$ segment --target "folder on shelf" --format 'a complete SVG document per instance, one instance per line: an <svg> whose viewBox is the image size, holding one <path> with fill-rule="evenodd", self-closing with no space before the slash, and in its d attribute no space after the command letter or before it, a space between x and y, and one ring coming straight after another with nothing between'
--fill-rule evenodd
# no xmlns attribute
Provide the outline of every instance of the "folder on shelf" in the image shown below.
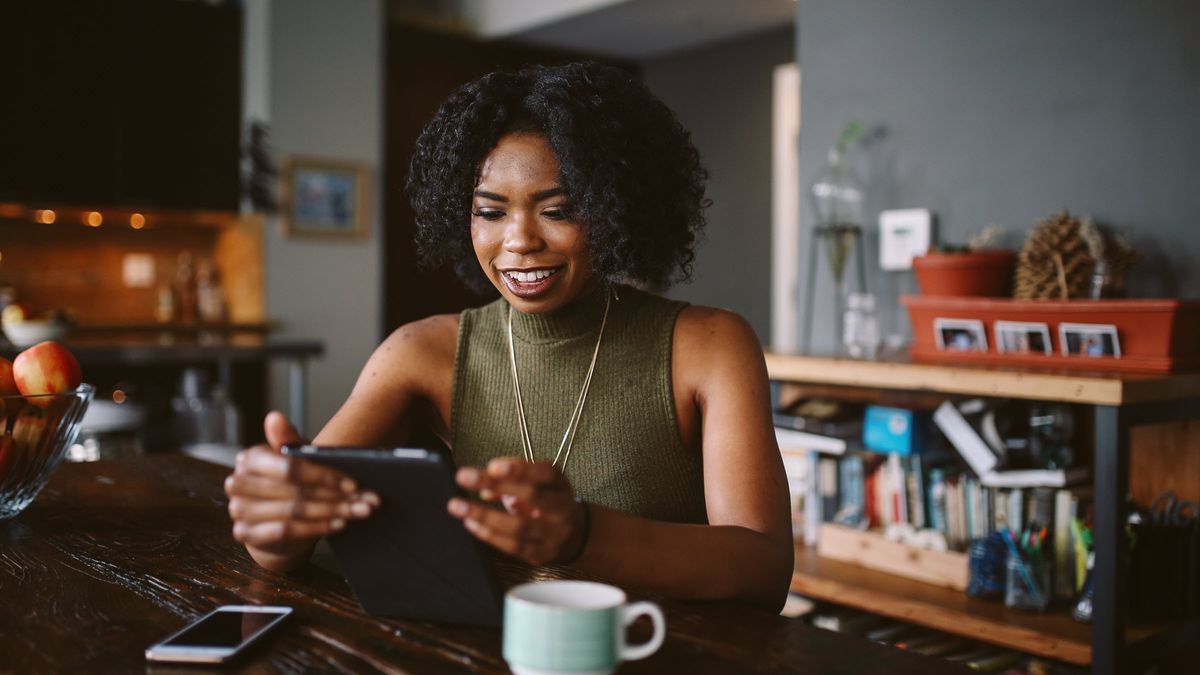
<svg viewBox="0 0 1200 675"><path fill-rule="evenodd" d="M847 443L845 439L775 426L775 434L780 450L794 450L813 451L826 454L839 455L844 454L847 448Z"/></svg>

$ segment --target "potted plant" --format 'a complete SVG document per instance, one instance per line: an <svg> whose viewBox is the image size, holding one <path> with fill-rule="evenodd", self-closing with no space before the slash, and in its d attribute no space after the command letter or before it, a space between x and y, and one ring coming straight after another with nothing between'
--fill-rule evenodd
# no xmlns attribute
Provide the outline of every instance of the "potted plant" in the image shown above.
<svg viewBox="0 0 1200 675"><path fill-rule="evenodd" d="M1002 229L990 224L979 235L972 237L966 246L941 245L925 254L913 257L913 268L922 294L946 296L1008 296L1016 255L1012 250L991 247Z"/></svg>

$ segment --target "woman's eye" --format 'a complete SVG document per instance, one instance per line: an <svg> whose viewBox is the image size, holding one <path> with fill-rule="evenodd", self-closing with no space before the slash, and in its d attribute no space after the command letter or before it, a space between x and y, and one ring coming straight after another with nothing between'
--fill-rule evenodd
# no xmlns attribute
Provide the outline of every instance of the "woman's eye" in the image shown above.
<svg viewBox="0 0 1200 675"><path fill-rule="evenodd" d="M502 211L491 209L478 209L472 212L474 216L490 221L496 221L504 217L504 212Z"/></svg>
<svg viewBox="0 0 1200 675"><path fill-rule="evenodd" d="M547 218L553 220L566 220L567 216L562 209L548 209L543 211L542 215Z"/></svg>

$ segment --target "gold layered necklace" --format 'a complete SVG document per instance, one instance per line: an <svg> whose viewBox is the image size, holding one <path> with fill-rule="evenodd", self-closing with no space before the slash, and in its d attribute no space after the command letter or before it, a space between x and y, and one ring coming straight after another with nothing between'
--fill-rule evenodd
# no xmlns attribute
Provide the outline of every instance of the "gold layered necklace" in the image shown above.
<svg viewBox="0 0 1200 675"><path fill-rule="evenodd" d="M590 386L606 325L612 298L611 292L607 292L604 312L599 332L582 388L552 464L564 472L571 450ZM507 319L507 337L514 391L520 429L523 454L526 461L533 462L535 457L526 419L521 388L518 373L512 327L512 308L510 304Z"/></svg>

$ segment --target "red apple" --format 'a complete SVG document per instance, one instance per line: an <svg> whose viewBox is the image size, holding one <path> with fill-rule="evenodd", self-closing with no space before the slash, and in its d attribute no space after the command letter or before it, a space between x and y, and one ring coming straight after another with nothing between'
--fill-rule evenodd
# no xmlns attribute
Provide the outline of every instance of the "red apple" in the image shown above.
<svg viewBox="0 0 1200 675"><path fill-rule="evenodd" d="M18 395L19 391L16 385L13 374L13 364L6 358L0 357L0 397L7 396Z"/></svg>
<svg viewBox="0 0 1200 675"><path fill-rule="evenodd" d="M60 420L58 412L46 411L34 406L26 406L17 415L12 424L12 437L13 447L25 456L35 453L49 440L48 436L53 433Z"/></svg>
<svg viewBox="0 0 1200 675"><path fill-rule="evenodd" d="M53 341L46 341L30 347L17 355L13 363L13 373L16 386L22 395L32 396L73 391L82 381L81 369L75 357L63 346ZM49 406L53 399L48 398L31 398L29 402L44 408Z"/></svg>

